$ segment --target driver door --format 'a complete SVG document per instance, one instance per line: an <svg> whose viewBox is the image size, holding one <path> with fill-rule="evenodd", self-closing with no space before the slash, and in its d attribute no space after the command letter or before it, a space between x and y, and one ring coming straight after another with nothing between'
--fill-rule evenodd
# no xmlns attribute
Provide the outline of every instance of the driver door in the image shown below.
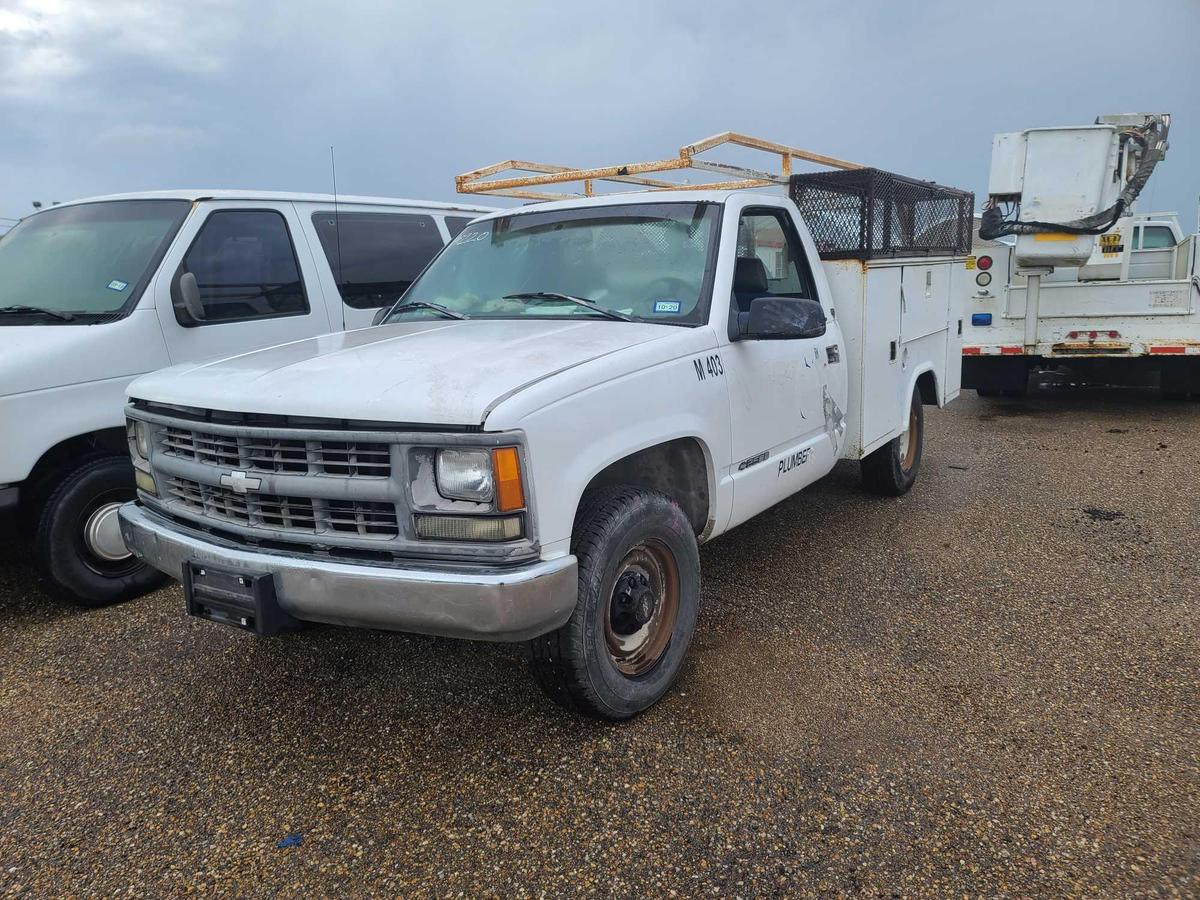
<svg viewBox="0 0 1200 900"><path fill-rule="evenodd" d="M729 383L734 498L730 528L799 490L826 473L833 463L834 449L826 428L823 388L826 382L827 346L831 341L829 331L822 337L755 340L749 338L727 341L721 352ZM731 312L748 311L751 301L758 297L818 299L812 271L795 228L785 208L749 207L740 213L737 235L737 256L730 300Z"/></svg>
<svg viewBox="0 0 1200 900"><path fill-rule="evenodd" d="M209 201L184 225L159 270L154 286L154 301L172 364L221 358L329 332L335 327L330 321L313 257L292 203L284 201ZM196 276L203 318L192 317L182 300L179 280L185 271Z"/></svg>

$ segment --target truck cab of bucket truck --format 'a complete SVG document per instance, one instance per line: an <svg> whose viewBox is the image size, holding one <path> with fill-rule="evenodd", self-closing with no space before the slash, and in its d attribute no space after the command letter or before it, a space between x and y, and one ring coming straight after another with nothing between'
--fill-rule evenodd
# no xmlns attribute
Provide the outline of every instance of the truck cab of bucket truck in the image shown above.
<svg viewBox="0 0 1200 900"><path fill-rule="evenodd" d="M183 190L109 196L58 205L29 216L6 233L0 243L0 513L8 530L30 539L51 588L82 605L100 605L140 594L161 581L158 573L131 556L121 542L115 509L135 494L124 429L124 388L137 375L174 364L225 356L340 329L367 327L377 307L389 306L436 252L485 208L389 199L316 195L242 191Z"/></svg>
<svg viewBox="0 0 1200 900"><path fill-rule="evenodd" d="M377 328L307 339L231 359L148 375L130 385L128 411L140 491L119 513L126 542L142 559L184 581L189 613L266 635L308 621L527 643L534 674L550 696L591 715L618 720L642 711L665 692L678 672L695 628L699 597L699 546L825 476L840 458L862 459L867 484L888 495L909 489L920 465L924 403L945 403L957 392L958 318L951 308L950 261L889 259L876 279L858 259L827 269L793 199L763 193L691 190L625 194L541 204L484 216L466 229L437 257ZM878 318L863 316L866 292L882 305ZM901 324L903 283L912 321Z"/></svg>

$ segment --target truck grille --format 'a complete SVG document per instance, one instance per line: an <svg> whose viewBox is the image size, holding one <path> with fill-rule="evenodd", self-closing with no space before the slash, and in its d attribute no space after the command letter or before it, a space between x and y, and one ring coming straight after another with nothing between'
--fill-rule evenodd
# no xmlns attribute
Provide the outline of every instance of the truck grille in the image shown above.
<svg viewBox="0 0 1200 900"><path fill-rule="evenodd" d="M350 500L334 500L281 496L251 491L241 494L227 487L207 484L175 476L164 479L165 495L185 508L210 518L221 519L247 527L313 535L333 533L389 540L398 536L399 530L395 506L386 502Z"/></svg>
<svg viewBox="0 0 1200 900"><path fill-rule="evenodd" d="M196 461L219 467L241 469L254 472L298 474L320 474L347 477L388 478L392 471L389 445L384 443L314 440L267 437L246 437L212 433L178 426L167 426L161 430L162 452L166 455Z"/></svg>

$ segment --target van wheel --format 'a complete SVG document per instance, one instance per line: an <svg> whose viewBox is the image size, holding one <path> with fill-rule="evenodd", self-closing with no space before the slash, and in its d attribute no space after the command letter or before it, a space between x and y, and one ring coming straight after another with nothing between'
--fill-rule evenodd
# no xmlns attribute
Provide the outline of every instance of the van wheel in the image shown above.
<svg viewBox="0 0 1200 900"><path fill-rule="evenodd" d="M84 607L100 607L142 595L164 583L165 576L140 561L127 550L122 542L116 515L120 505L135 498L132 466L128 459L115 456L93 458L65 476L50 493L41 509L35 536L35 553L55 592L71 602Z"/></svg>
<svg viewBox="0 0 1200 900"><path fill-rule="evenodd" d="M862 477L866 487L876 493L888 496L898 496L908 492L917 477L923 452L923 406L919 390L914 388L911 400L907 428L903 433L864 458L860 465Z"/></svg>
<svg viewBox="0 0 1200 900"><path fill-rule="evenodd" d="M574 613L564 626L527 643L533 676L550 697L567 708L604 720L625 720L645 710L662 697L677 676L691 640L698 617L700 581L698 547L690 522L679 506L661 493L629 487L605 488L585 500L575 524L571 547L578 560L578 594Z"/></svg>

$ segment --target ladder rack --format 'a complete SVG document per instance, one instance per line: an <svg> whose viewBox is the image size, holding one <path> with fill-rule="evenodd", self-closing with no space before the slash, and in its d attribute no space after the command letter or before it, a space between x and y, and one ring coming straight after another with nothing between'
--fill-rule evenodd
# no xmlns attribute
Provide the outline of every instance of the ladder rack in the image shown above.
<svg viewBox="0 0 1200 900"><path fill-rule="evenodd" d="M590 168L575 168L511 159L461 174L455 178L458 193L500 196L540 201L570 199L595 196L595 182L615 182L652 190L718 190L752 188L788 184L794 159L842 170L858 170L866 167L833 157L760 139L734 132L724 132L682 147L677 157L654 161ZM699 158L699 154L726 145L735 145L780 156L779 174ZM693 184L648 177L648 174L692 169L726 176L728 180ZM582 182L582 191L559 193L540 190L543 186L575 183ZM533 174L513 176L516 172ZM509 177L493 177L503 173Z"/></svg>

